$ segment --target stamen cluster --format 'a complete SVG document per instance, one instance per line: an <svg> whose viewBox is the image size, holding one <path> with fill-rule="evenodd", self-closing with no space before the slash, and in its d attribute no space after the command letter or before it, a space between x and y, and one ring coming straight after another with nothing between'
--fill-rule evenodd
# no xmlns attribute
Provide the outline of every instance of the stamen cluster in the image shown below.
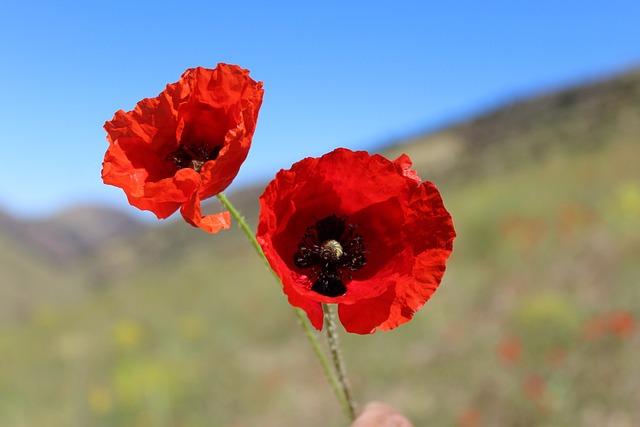
<svg viewBox="0 0 640 427"><path fill-rule="evenodd" d="M209 148L202 142L198 144L181 143L179 147L168 155L167 159L175 164L177 169L189 168L193 169L197 172L199 172L203 165L208 161L216 159L222 147L218 146L211 148Z"/></svg>
<svg viewBox="0 0 640 427"><path fill-rule="evenodd" d="M298 249L294 256L294 264L299 268L311 268L311 276L315 279L311 289L324 296L335 297L343 295L348 291L345 284L346 276L351 280L351 273L359 270L367 264L366 256L367 252L361 235L355 232L357 225L347 223L347 216L339 217L334 214L317 221L315 225L308 227L299 244Z"/></svg>

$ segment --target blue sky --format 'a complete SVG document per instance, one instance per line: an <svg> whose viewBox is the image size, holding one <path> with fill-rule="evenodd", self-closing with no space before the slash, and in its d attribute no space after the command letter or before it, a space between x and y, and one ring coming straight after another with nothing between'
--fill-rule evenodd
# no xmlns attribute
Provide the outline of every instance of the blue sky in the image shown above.
<svg viewBox="0 0 640 427"><path fill-rule="evenodd" d="M168 83L175 82L186 68L197 66L213 67L219 62L235 63L250 70L253 78L264 82L265 96L252 149L233 187L265 181L303 157L318 156L338 146L368 150L384 142L461 118L517 97L603 76L640 64L640 2L633 0L607 2L546 0L530 1L308 1L182 1L41 2L4 0L0 17L0 80L3 86L0 107L0 208L18 216L41 217L82 202L101 203L125 209L127 200L120 189L103 185L100 178L101 163L107 144L102 126L118 109L131 110L141 98L156 96Z"/></svg>

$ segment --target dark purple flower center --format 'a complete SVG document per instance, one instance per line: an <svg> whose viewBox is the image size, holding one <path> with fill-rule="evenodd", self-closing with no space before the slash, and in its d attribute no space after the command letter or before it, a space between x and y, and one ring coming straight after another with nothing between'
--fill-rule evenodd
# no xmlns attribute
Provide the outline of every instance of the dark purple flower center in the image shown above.
<svg viewBox="0 0 640 427"><path fill-rule="evenodd" d="M201 142L196 144L182 143L179 146L176 150L168 154L167 159L175 164L176 169L191 168L198 172L207 161L214 160L216 159L222 147L218 146L212 148L208 147L203 143Z"/></svg>
<svg viewBox="0 0 640 427"><path fill-rule="evenodd" d="M352 280L351 273L359 270L366 265L366 257L367 251L361 235L355 232L357 225L347 223L347 216L339 217L334 214L317 221L316 224L307 228L298 246L298 250L294 255L294 264L299 268L305 269L309 268L313 281L312 290L322 295L332 297L340 296L346 293L345 276Z"/></svg>

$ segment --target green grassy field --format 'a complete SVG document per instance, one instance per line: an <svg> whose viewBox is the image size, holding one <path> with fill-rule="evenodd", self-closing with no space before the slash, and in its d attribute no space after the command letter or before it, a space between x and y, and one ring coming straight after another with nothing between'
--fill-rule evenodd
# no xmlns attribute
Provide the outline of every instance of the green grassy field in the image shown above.
<svg viewBox="0 0 640 427"><path fill-rule="evenodd" d="M638 375L640 300L638 257L640 250L640 143L622 139L589 151L556 153L538 161L456 185L438 182L459 234L442 287L410 323L390 332L370 336L340 335L355 398L361 404L373 399L388 402L407 414L417 426L640 426L640 379ZM235 244L206 246L199 235L194 250L188 250L188 241L198 230L187 230L181 250L172 256L171 246L164 248L161 262L142 262L81 297L65 302L44 298L22 316L15 316L0 324L0 426L342 426L346 422L279 286L235 228L222 237Z"/></svg>

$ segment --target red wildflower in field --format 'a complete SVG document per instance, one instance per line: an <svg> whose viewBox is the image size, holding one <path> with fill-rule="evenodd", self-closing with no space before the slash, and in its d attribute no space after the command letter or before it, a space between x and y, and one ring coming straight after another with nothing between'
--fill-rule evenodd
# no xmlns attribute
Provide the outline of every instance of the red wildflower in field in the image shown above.
<svg viewBox="0 0 640 427"><path fill-rule="evenodd" d="M305 310L314 327L321 330L323 323L322 303L337 303L340 320L347 331L363 334L392 329L410 320L438 288L445 270L446 261L451 253L455 234L452 221L435 186L429 182L422 182L415 172L409 169L411 162L406 154L392 162L379 155L338 149L319 158L307 158L278 173L260 198L261 207L257 238L272 268L281 279L290 303Z"/></svg>
<svg viewBox="0 0 640 427"><path fill-rule="evenodd" d="M478 409L472 408L467 408L459 413L457 417L457 425L460 427L477 427L481 425L482 415Z"/></svg>
<svg viewBox="0 0 640 427"><path fill-rule="evenodd" d="M585 337L589 340L595 340L600 339L607 335L614 335L620 338L624 339L628 338L632 335L635 328L635 321L633 316L631 313L624 311L618 311L599 315L598 315L588 320L585 325L584 330Z"/></svg>
<svg viewBox="0 0 640 427"><path fill-rule="evenodd" d="M619 311L610 314L608 320L610 331L614 334L620 338L628 338L632 335L635 328L635 322L633 316L629 312Z"/></svg>
<svg viewBox="0 0 640 427"><path fill-rule="evenodd" d="M178 82L169 85L155 98L142 99L131 112L117 111L112 120L105 123L109 144L103 164L102 177L104 182L123 189L131 205L152 212L159 218L166 218L179 209L186 221L211 233L230 227L229 212L202 216L201 201L222 192L234 179L247 155L251 144L263 95L262 83L256 82L249 77L249 72L235 65L219 64L215 69L197 68L186 70Z"/></svg>
<svg viewBox="0 0 640 427"><path fill-rule="evenodd" d="M513 364L519 361L522 355L523 349L521 341L515 337L507 337L499 344L498 351L500 358L504 363L509 364Z"/></svg>
<svg viewBox="0 0 640 427"><path fill-rule="evenodd" d="M526 396L532 400L539 402L543 399L545 391L546 386L545 381L541 376L532 374L525 378L523 385L523 390Z"/></svg>

